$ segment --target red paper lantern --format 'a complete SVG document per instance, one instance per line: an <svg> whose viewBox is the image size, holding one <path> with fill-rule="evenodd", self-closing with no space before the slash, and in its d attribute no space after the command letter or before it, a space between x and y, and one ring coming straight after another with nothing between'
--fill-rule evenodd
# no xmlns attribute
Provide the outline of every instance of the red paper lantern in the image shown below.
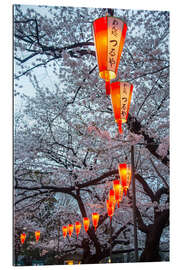
<svg viewBox="0 0 180 270"><path fill-rule="evenodd" d="M112 188L109 192L109 206L114 206L115 208L115 202L116 204L115 197L115 193L113 189Z"/></svg>
<svg viewBox="0 0 180 270"><path fill-rule="evenodd" d="M121 18L106 16L95 20L93 23L93 28L95 45L96 49L96 57L98 62L99 70L99 76L106 81L106 94L109 95L110 93L110 80L115 78L117 73L118 68L122 51L124 45L127 28L127 24L120 19Z"/></svg>
<svg viewBox="0 0 180 270"><path fill-rule="evenodd" d="M24 233L23 232L20 236L21 245L22 244L24 244L26 238L26 234Z"/></svg>
<svg viewBox="0 0 180 270"><path fill-rule="evenodd" d="M125 196L127 193L127 189L129 188L131 180L131 169L130 165L126 164L119 164L118 168L120 177L121 184L123 188Z"/></svg>
<svg viewBox="0 0 180 270"><path fill-rule="evenodd" d="M111 83L111 100L114 113L114 117L117 124L119 128L119 132L122 133L122 126L121 128L122 123L123 123L127 122L128 114L130 106L131 98L133 89L133 85L127 82L120 82L119 81Z"/></svg>
<svg viewBox="0 0 180 270"><path fill-rule="evenodd" d="M68 229L67 226L62 226L62 230L64 239L66 238Z"/></svg>
<svg viewBox="0 0 180 270"><path fill-rule="evenodd" d="M87 233L89 226L90 222L89 218L85 217L83 219L84 228Z"/></svg>
<svg viewBox="0 0 180 270"><path fill-rule="evenodd" d="M92 213L92 219L93 225L95 228L95 232L98 225L99 218L99 214L97 213Z"/></svg>
<svg viewBox="0 0 180 270"><path fill-rule="evenodd" d="M68 227L69 236L71 237L71 236L73 232L74 226L73 224L69 224Z"/></svg>
<svg viewBox="0 0 180 270"><path fill-rule="evenodd" d="M113 183L113 187L115 194L115 199L118 205L118 209L119 208L119 204L122 200L123 194L123 188L121 184L120 186L120 180L114 180Z"/></svg>
<svg viewBox="0 0 180 270"><path fill-rule="evenodd" d="M106 201L107 211L108 215L110 218L111 219L114 213L115 204L111 204L109 201L109 200Z"/></svg>
<svg viewBox="0 0 180 270"><path fill-rule="evenodd" d="M75 228L77 236L77 238L80 232L81 227L81 223L80 222L76 222L75 224Z"/></svg>
<svg viewBox="0 0 180 270"><path fill-rule="evenodd" d="M35 231L35 234L36 242L38 242L40 237L40 231Z"/></svg>

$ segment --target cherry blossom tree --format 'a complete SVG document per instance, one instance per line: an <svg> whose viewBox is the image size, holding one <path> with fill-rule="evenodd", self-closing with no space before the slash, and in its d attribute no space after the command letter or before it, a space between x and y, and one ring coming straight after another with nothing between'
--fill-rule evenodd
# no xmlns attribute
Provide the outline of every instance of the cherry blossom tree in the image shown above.
<svg viewBox="0 0 180 270"><path fill-rule="evenodd" d="M169 11L156 11L85 8L14 5L14 93L15 99L14 124L14 226L16 237L14 242L17 246L19 232L25 228L29 233L39 228L43 234L38 244L41 250L55 250L60 261L66 254L79 251L82 255L82 263L97 263L110 255L110 245L109 220L106 209L106 199L113 180L118 177L118 163L131 161L130 150L133 144L135 149L136 213L137 218L139 257L139 261L159 261L164 259L161 253L169 254L169 99ZM119 134L113 115L110 97L105 95L104 83L99 77L92 30L92 22L107 13L121 18L126 21L128 29L118 71L117 79L130 82L134 85L132 100L127 123L123 127L123 135ZM132 187L114 213L112 227L112 254L129 254L134 252L132 202ZM78 221L82 223L83 217L91 217L92 211L96 211L101 215L96 233L91 223L87 234L82 227L78 240L74 234L64 240L60 226Z"/></svg>

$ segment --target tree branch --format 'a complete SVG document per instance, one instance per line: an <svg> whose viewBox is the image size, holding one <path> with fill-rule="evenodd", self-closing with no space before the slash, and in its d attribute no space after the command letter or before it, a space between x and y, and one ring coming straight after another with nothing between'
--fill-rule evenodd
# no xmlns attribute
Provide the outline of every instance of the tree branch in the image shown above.
<svg viewBox="0 0 180 270"><path fill-rule="evenodd" d="M136 118L131 116L131 114L129 114L128 117L127 124L131 132L139 135L139 134L143 135L144 139L146 142L146 146L145 146L151 153L152 154L164 164L164 165L169 166L169 158L167 156L163 157L162 157L155 151L158 149L159 145L154 139L155 138L151 138L142 128L142 126L141 124Z"/></svg>

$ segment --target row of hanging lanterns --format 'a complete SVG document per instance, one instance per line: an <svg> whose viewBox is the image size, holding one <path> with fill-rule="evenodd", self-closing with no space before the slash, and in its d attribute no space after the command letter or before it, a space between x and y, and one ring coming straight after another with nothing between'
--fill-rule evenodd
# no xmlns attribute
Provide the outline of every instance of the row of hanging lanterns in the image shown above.
<svg viewBox="0 0 180 270"><path fill-rule="evenodd" d="M26 239L26 233L22 233L21 232L20 237L21 244L25 244L24 243ZM36 242L38 242L40 237L40 231L35 231L35 236Z"/></svg>
<svg viewBox="0 0 180 270"><path fill-rule="evenodd" d="M118 167L120 178L120 180L117 179L113 181L113 189L110 189L108 198L106 201L107 211L108 215L111 219L114 213L115 207L117 203L119 209L119 204L122 200L123 196L123 192L125 196L127 193L127 189L129 188L131 179L131 169L129 165L125 164L119 164ZM71 238L74 228L75 227L75 231L76 231L77 239L80 232L82 224L78 221L76 221L74 227L73 223L66 226L62 226L62 230L63 236L65 239L68 233ZM99 214L97 213L92 213L92 222L95 229L95 232L98 225L99 219ZM89 218L88 217L84 217L83 219L83 223L85 231L87 232L89 228L90 222Z"/></svg>
<svg viewBox="0 0 180 270"><path fill-rule="evenodd" d="M109 189L109 196L106 202L107 211L108 215L111 219L114 213L115 207L117 203L119 209L119 204L122 200L123 196L123 194L126 195L127 193L127 189L129 188L131 179L131 170L130 165L126 164L119 164L118 167L120 179L121 180L117 179L113 181L113 189ZM68 232L70 237L71 237L74 229L74 224L70 224L66 226L62 226L62 229L63 237L66 238ZM95 229L95 232L98 225L99 219L99 214L97 213L92 213L92 222ZM88 217L84 217L83 219L83 223L85 231L87 232L89 228L90 222L89 218ZM81 229L82 224L79 221L75 222L75 229L77 238L79 234Z"/></svg>
<svg viewBox="0 0 180 270"><path fill-rule="evenodd" d="M123 196L123 192L125 196L127 193L127 189L129 188L131 179L131 169L129 165L127 164L119 164L118 167L119 172L120 180L117 179L113 181L113 189L110 189L109 194L109 196L106 202L108 216L111 218L113 216L116 204L117 203L119 209L119 204L122 200ZM68 232L70 237L71 237L74 229L74 225L72 224L67 225L69 226L62 226L63 237L66 238ZM99 219L99 214L97 213L92 213L92 222L95 229L95 232L98 225ZM89 228L90 222L90 221L88 217L84 217L83 219L83 223L85 231L87 232ZM82 224L78 221L76 222L75 223L75 229L77 238L79 234L81 229ZM26 234L24 233L23 232L20 236L21 243L24 244L26 238ZM35 236L36 242L38 242L40 237L40 231L35 231Z"/></svg>
<svg viewBox="0 0 180 270"><path fill-rule="evenodd" d="M98 62L99 70L99 76L105 80L106 94L111 96L111 101L113 109L115 121L117 123L120 134L122 133L122 124L127 122L128 115L132 94L133 89L133 85L128 82L123 82L119 81L110 83L111 80L116 78L119 64L125 40L126 35L127 27L126 23L120 19L116 17L108 16L104 16L106 17L99 18L93 22L93 26L94 38L96 50L96 57ZM113 189L110 190L108 199L106 201L107 211L108 215L111 219L114 213L115 207L117 203L119 209L119 204L122 200L123 196L127 194L127 190L129 187L131 179L131 169L129 165L125 164L119 164L118 168L119 172L120 180L117 179L113 181ZM68 232L71 238L74 228L74 224L70 224L67 226L62 226L63 237L66 238ZM92 222L96 232L99 220L99 213L92 213ZM86 232L88 231L90 222L89 218L85 217L84 216L83 221L84 228ZM81 228L81 223L77 221L75 224L75 230L78 238ZM20 236L21 243L24 244L27 235L23 232ZM40 231L36 231L35 234L36 241L39 241L40 235Z"/></svg>
<svg viewBox="0 0 180 270"><path fill-rule="evenodd" d="M67 235L68 232L69 234L70 238L72 234L74 229L74 225L73 224L69 224L66 226L62 226L62 230L63 236L65 239ZM99 218L99 214L97 213L92 213L92 222L95 229L95 232L97 227L98 226ZM89 218L88 217L84 217L83 219L83 223L85 231L87 232L89 228L90 222ZM81 227L82 226L80 222L75 222L75 229L77 237L78 237L79 233L80 233Z"/></svg>
<svg viewBox="0 0 180 270"><path fill-rule="evenodd" d="M99 77L105 80L106 90L106 95L111 95L111 101L114 114L115 121L117 124L120 135L123 133L122 128L122 124L127 122L133 88L132 84L128 82L117 81L111 83L110 81L116 78L119 64L125 40L126 35L127 27L126 23L119 18L107 15L104 17L96 19L93 23L93 28L94 40L96 51L96 56L99 68ZM130 184L131 178L131 169L129 165L125 164L119 164L118 168L120 179L113 180L113 189L110 190L108 199L106 201L107 211L108 215L111 219L114 213L116 202L119 209L119 204L122 200L124 193L125 197Z"/></svg>
<svg viewBox="0 0 180 270"><path fill-rule="evenodd" d="M126 35L127 27L126 23L119 18L110 16L107 16L96 19L93 23L93 29L94 39L96 51L96 56L99 68L99 74L100 78L104 79L106 84L106 95L110 95L113 109L114 113L115 120L118 126L120 134L122 133L122 123L125 123L127 120L132 95L133 85L127 82L114 82L110 83L111 80L116 78L119 64L125 40Z"/></svg>
<svg viewBox="0 0 180 270"><path fill-rule="evenodd" d="M108 198L106 201L107 212L110 219L111 219L114 213L115 207L117 203L118 207L119 209L119 204L122 200L123 196L123 193L126 197L127 193L127 189L129 188L131 180L131 170L130 165L126 164L119 164L118 167L120 179L121 180L117 179L113 181L113 189L110 189Z"/></svg>
<svg viewBox="0 0 180 270"><path fill-rule="evenodd" d="M117 124L120 135L123 133L122 128L122 124L127 122L130 106L133 88L133 86L130 82L115 81L111 83L111 80L115 79L117 75L117 72L124 44L127 30L127 24L119 18L111 16L106 15L106 16L98 19L93 22L93 26L94 40L96 51L96 56L99 68L99 77L105 80L106 90L106 95L111 95L111 101L114 114L115 121ZM130 166L127 164L119 164L118 168L120 177L120 181L118 180L114 180L113 185L113 190L109 190L109 196L106 202L108 215L110 216L110 229L112 225L111 221L114 211L117 202L118 206L122 199L123 194L126 196L130 183L132 174ZM135 200L133 200L134 226L134 235L135 256L137 262L138 260L137 234L136 221L135 204ZM133 194L135 199L135 181L133 184ZM132 158L132 170L134 170L134 162ZM110 260L111 262L112 249L110 249ZM134 153L133 146L131 152L132 156Z"/></svg>

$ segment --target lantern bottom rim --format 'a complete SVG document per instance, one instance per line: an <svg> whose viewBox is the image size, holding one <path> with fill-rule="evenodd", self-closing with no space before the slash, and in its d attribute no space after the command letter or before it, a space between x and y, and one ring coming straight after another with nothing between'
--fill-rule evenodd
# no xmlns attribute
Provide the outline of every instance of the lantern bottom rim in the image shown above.
<svg viewBox="0 0 180 270"><path fill-rule="evenodd" d="M115 119L115 120L117 124L122 123L126 123L127 121L128 120L121 118L123 119Z"/></svg>
<svg viewBox="0 0 180 270"><path fill-rule="evenodd" d="M113 71L108 70L104 70L100 72L99 71L99 76L106 81L109 81L116 78L116 73Z"/></svg>

